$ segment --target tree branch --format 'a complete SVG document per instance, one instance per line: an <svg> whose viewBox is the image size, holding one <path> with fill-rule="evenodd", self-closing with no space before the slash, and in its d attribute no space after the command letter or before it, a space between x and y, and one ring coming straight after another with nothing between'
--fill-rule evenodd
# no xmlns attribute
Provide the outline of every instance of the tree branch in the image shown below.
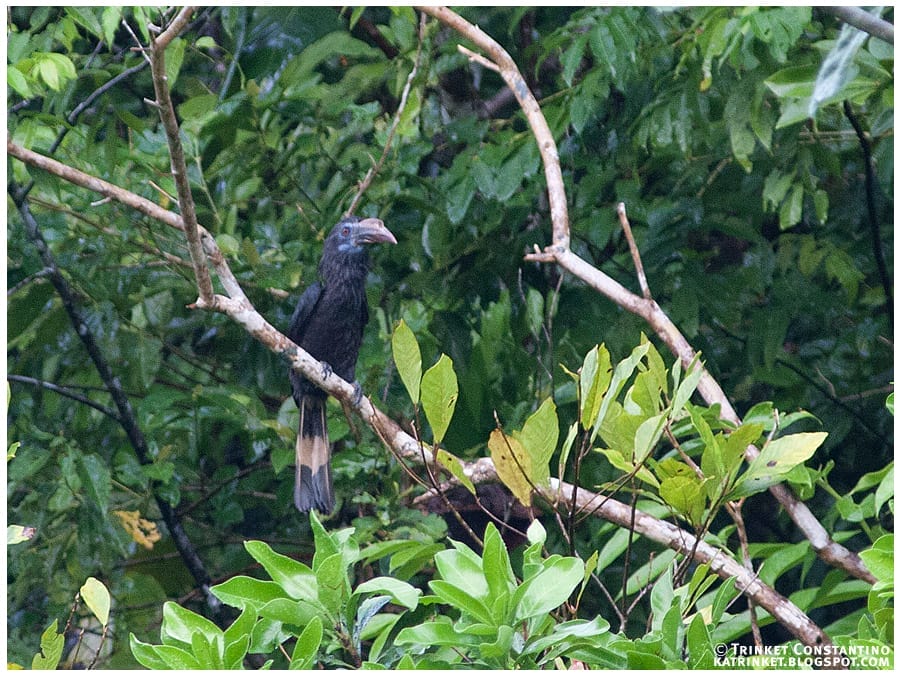
<svg viewBox="0 0 900 675"><path fill-rule="evenodd" d="M423 6L416 9L432 16L472 41L486 53L515 96L534 134L543 162L548 192L553 233L553 246L559 249L569 249L569 223L566 198L557 148L554 137L541 111L538 103L510 55L490 36L446 7L436 6Z"/></svg>
<svg viewBox="0 0 900 675"><path fill-rule="evenodd" d="M551 502L560 499L577 502L572 506L625 527L633 525L636 532L680 552L694 552L701 560L710 562L715 572L724 578L735 576L739 581L738 586L780 621L806 645L824 644L821 632L799 609L756 578L749 578L745 569L724 553L704 543L676 526L633 509L629 506L581 488L553 480L550 489L538 491ZM194 307L225 313L268 349L286 360L293 369L358 413L383 441L401 456L415 463L433 464L435 460L432 452L407 433L395 422L373 405L367 396L355 401L355 387L326 369L315 359L267 322L241 292L240 297L228 297L216 294L208 304L199 298ZM14 145L8 142L9 153L25 161L40 161L41 166L66 179L76 178L78 184L129 204L179 230L183 228L178 216L138 196ZM474 483L495 482L499 480L492 460L486 457L463 465L464 472ZM207 250L217 275L227 280L226 288L236 282L214 241L210 237ZM644 300L620 286L621 292L632 295L639 303Z"/></svg>
<svg viewBox="0 0 900 675"><path fill-rule="evenodd" d="M9 374L7 376L8 381L31 385L43 388L81 403L95 409L114 420L121 423L119 416L116 411L104 406L81 394L65 387L60 386L53 383L29 377L19 375Z"/></svg>
<svg viewBox="0 0 900 675"><path fill-rule="evenodd" d="M890 278L883 251L879 222L876 209L876 181L870 141L853 109L849 100L845 99L843 103L843 108L845 115L856 133L862 153L865 173L865 187L868 219L874 257L885 296L885 308L892 327L894 323L893 292Z"/></svg>
<svg viewBox="0 0 900 675"><path fill-rule="evenodd" d="M553 229L553 244L533 254L525 255L526 260L540 262L554 262L623 308L643 318L683 364L688 367L697 355L684 336L654 300L638 296L572 252L569 246L569 227L564 184L555 143L540 108L509 54L497 43L480 29L445 7L421 7L421 11L428 13L472 41L488 54L515 95L527 118L538 143L544 163ZM833 541L825 529L808 508L782 483L769 489L823 560L871 583L876 580L865 567L858 555ZM703 370L697 390L707 403L720 405L722 419L740 425L740 419L721 387L702 364L697 362ZM749 445L744 455L749 461L758 456L759 450Z"/></svg>
<svg viewBox="0 0 900 675"><path fill-rule="evenodd" d="M151 40L150 51L150 64L156 99L156 106L165 131L169 149L171 172L176 185L179 209L181 213L190 256L193 266L200 297L208 302L213 294L212 284L203 247L201 243L194 202L187 173L184 151L180 138L178 123L170 94L165 64L165 48L186 26L196 8L186 7L180 11L167 28L157 37Z"/></svg>
<svg viewBox="0 0 900 675"><path fill-rule="evenodd" d="M12 182L8 187L8 191L22 218L26 234L35 246L45 267L49 270L49 278L60 297L76 333L80 338L115 405L117 417L131 444L140 463L144 465L152 463L153 459L131 403L121 386L119 378L114 375L110 366L76 303L75 297L48 247L40 229L19 186ZM221 602L209 591L210 577L172 507L166 500L154 494L157 505L182 559L206 598L207 605L214 616L218 615L221 609Z"/></svg>
<svg viewBox="0 0 900 675"><path fill-rule="evenodd" d="M848 6L824 6L817 8L825 13L830 14L855 27L873 36L891 44L894 44L894 26L888 22L867 12L860 7Z"/></svg>

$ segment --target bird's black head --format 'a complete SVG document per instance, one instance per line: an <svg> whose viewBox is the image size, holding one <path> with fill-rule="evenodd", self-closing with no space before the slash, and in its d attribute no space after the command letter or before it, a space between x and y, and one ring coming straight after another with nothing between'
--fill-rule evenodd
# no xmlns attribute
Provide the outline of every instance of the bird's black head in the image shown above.
<svg viewBox="0 0 900 675"><path fill-rule="evenodd" d="M334 227L326 240L325 245L326 250L336 255L353 257L364 253L363 245L375 243L387 243L396 244L397 240L380 219L374 218L368 218L362 219L356 216L348 216L341 219Z"/></svg>

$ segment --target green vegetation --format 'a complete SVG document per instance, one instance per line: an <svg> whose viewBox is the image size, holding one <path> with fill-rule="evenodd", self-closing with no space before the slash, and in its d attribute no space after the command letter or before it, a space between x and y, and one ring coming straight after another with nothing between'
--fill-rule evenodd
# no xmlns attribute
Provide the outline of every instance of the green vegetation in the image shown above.
<svg viewBox="0 0 900 675"><path fill-rule="evenodd" d="M11 7L8 13L8 558L8 661L37 668L78 665L102 668L535 668L800 667L837 656L803 649L819 630L860 667L893 668L893 46L818 9L789 7L466 8L459 12L506 48L537 100L557 146L573 253L639 296L643 292L615 205L624 202L651 295L699 356L677 359L657 329L553 263L523 259L554 241L544 166L532 129L498 72L457 47L490 56L456 30L411 8L204 7L164 52L195 211L256 311L283 331L301 291L314 280L323 237L359 194L358 214L382 218L400 242L377 252L368 285L370 318L356 373L365 395L413 438L402 453L332 397L328 404L337 510L331 516L300 516L291 504L296 416L284 361L225 314L195 308L198 290L183 233L157 219L22 158L23 147L180 214L169 149L142 46L178 13L143 7ZM767 490L786 490L836 544L825 552ZM739 660L734 645L753 645L755 636L795 661ZM739 414L739 423L710 398L704 367ZM232 291L213 270L215 293Z"/></svg>

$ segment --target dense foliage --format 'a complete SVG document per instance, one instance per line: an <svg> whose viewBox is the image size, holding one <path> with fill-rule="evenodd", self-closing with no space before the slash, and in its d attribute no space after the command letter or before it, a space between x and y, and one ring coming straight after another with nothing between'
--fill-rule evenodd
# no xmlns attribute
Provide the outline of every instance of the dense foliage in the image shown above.
<svg viewBox="0 0 900 675"><path fill-rule="evenodd" d="M611 493L741 556L737 533L722 504L743 497L753 568L842 645L867 645L893 661L893 416L885 404L893 380L893 48L811 8L469 8L461 12L509 50L538 99L559 147L570 211L573 250L632 289L638 285L613 205L625 201L654 298L679 326L745 419L740 438L790 462L779 475L746 466L715 410L676 392L691 375L641 336L651 332L638 319L552 266L522 262L524 253L551 240L545 183L535 140L499 76L457 51L461 36L429 19L419 45L419 17L412 8L208 7L165 55L200 222L212 232L257 310L283 330L299 294L314 278L322 237L351 202L364 175L382 154L408 76L420 60L385 161L364 196L358 213L383 218L400 244L377 252L368 288L371 318L356 374L364 390L383 410L447 450L446 464L501 453L539 432L548 473ZM291 502L296 418L285 365L225 316L188 309L198 296L180 233L123 206L8 158L10 192L32 182L28 204L97 344L130 399L151 460L142 464L110 408L111 402L11 198L7 234L9 419L8 520L35 531L14 530L8 552L8 660L38 666L63 658L110 667L330 666L535 668L584 663L605 667L711 667L718 645L752 638L747 603L708 569L597 517L568 518L535 501L542 517L513 543L492 525L462 544L456 517L420 509L420 489L368 428L328 403L338 512L321 522L298 515ZM10 140L174 209L175 189L149 72L136 46L163 17L147 8L12 8L8 9L8 131ZM875 587L824 564L763 489L785 479L839 542L859 552L879 582ZM227 607L220 626L198 615L208 610L161 523L156 497L171 505L216 585L212 592ZM69 616L72 643L81 625L105 638L73 655L55 635ZM618 363L632 368L605 398L589 377ZM683 472L682 452L722 479L712 489ZM759 620L767 645L791 637L766 615ZM108 620L93 604L99 578L113 596Z"/></svg>

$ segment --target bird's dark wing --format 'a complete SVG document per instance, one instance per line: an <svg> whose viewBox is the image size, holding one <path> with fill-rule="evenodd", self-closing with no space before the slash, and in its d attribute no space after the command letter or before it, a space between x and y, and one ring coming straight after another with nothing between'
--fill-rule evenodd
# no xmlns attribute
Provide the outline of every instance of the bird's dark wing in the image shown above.
<svg viewBox="0 0 900 675"><path fill-rule="evenodd" d="M306 327L322 294L322 286L320 282L316 281L307 288L299 299L291 318L287 335L293 342L300 344Z"/></svg>

